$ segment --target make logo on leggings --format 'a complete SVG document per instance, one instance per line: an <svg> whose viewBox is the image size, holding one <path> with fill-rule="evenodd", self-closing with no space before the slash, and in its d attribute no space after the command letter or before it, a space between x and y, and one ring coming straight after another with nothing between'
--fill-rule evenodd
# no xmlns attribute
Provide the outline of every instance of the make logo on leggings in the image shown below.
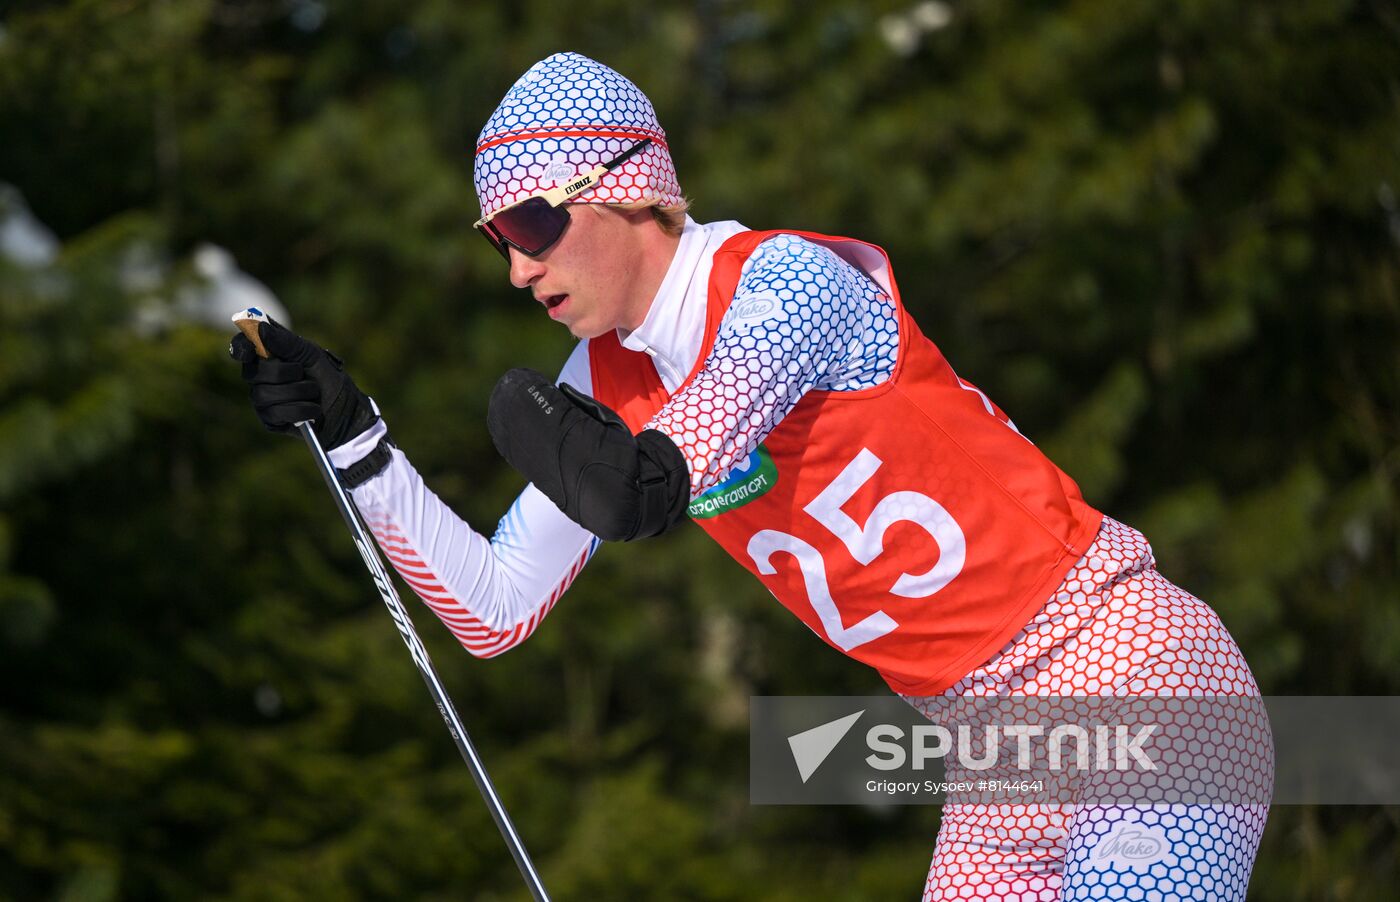
<svg viewBox="0 0 1400 902"><path fill-rule="evenodd" d="M1092 864L1120 867L1136 868L1169 861L1170 856L1168 842L1164 832L1159 827L1137 823L1121 822L1095 847L1091 857Z"/></svg>
<svg viewBox="0 0 1400 902"><path fill-rule="evenodd" d="M771 490L777 482L778 474L776 466L765 446L759 445L741 465L735 468L725 480L694 499L688 507L688 514L694 519L711 518L749 503Z"/></svg>

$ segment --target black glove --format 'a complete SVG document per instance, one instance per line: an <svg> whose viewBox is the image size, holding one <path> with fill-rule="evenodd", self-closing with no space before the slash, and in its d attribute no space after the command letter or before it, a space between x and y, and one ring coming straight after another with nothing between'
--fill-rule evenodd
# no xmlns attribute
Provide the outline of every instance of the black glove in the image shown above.
<svg viewBox="0 0 1400 902"><path fill-rule="evenodd" d="M557 386L535 370L515 369L504 374L494 390L487 411L491 436L500 454L573 520L605 540L628 540L662 533L684 519L690 486L685 457L668 437L656 430L646 430L636 437L615 412L567 385Z"/></svg>
<svg viewBox="0 0 1400 902"><path fill-rule="evenodd" d="M250 394L256 413L267 429L275 432L296 433L295 423L311 419L316 436L327 450L340 446L373 425L378 418L369 399L345 372L340 359L275 322L258 323L259 336L270 357L259 358L251 341L241 332L233 337L229 349L230 356L242 363L242 374L250 389Z"/></svg>

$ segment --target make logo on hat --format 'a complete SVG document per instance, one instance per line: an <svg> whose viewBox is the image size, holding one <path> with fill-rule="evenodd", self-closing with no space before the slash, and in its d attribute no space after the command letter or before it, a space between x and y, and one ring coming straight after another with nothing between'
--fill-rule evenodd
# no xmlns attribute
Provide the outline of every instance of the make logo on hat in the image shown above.
<svg viewBox="0 0 1400 902"><path fill-rule="evenodd" d="M539 183L543 186L557 186L573 180L579 174L579 167L575 164L562 157L554 157L543 165L538 177Z"/></svg>

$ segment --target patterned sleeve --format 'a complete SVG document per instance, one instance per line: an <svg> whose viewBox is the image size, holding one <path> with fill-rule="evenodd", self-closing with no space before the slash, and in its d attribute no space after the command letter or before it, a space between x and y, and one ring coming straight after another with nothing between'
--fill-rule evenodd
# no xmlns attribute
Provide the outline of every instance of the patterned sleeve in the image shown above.
<svg viewBox="0 0 1400 902"><path fill-rule="evenodd" d="M497 656L527 639L557 603L599 546L599 540L569 520L539 491L528 484L488 539L475 531L430 491L399 449L393 449L393 460L383 473L353 491L354 500L385 556L402 578L472 655L484 658Z"/></svg>
<svg viewBox="0 0 1400 902"><path fill-rule="evenodd" d="M895 308L890 298L865 276L828 249L794 235L777 235L758 246L743 267L733 300L717 332L714 345L700 372L654 416L646 426L663 432L679 446L689 465L692 499L722 481L735 465L743 462L810 389L853 391L881 383L893 369L897 339Z"/></svg>

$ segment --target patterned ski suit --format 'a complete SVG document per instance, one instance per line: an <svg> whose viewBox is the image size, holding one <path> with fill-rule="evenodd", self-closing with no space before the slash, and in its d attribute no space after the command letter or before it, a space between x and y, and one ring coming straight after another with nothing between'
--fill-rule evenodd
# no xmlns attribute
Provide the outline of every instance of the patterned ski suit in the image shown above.
<svg viewBox="0 0 1400 902"><path fill-rule="evenodd" d="M642 326L579 343L559 378L617 410L634 430L656 428L673 439L690 464L693 517L825 642L878 670L893 689L932 717L942 698L973 696L1258 695L1258 690L1236 645L1209 607L1161 577L1143 535L1087 506L1072 480L1050 463L979 389L959 378L905 312L883 251L860 242L799 233L750 233L736 223L691 223ZM923 898L927 899L1243 898L1268 806L947 805ZM532 487L527 487L489 540L474 532L429 491L399 450L387 470L354 491L356 502L394 566L471 653L489 658L531 634L598 547L598 542ZM1159 831L1171 848L1166 860L1141 869L1095 858L1094 845L1127 823ZM1268 785L1273 756L1265 738L1248 761L1206 762L1212 768L1238 768L1237 780ZM379 439L381 426L331 454L339 466L356 459Z"/></svg>

